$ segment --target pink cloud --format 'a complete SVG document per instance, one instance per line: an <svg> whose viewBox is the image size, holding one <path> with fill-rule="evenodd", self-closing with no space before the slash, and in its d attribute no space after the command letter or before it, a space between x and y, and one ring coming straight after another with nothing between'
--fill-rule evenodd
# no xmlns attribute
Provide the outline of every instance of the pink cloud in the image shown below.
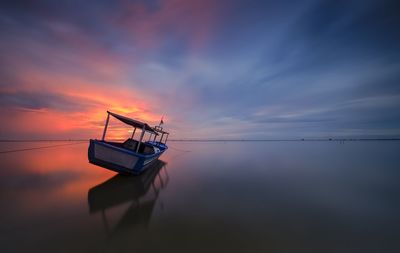
<svg viewBox="0 0 400 253"><path fill-rule="evenodd" d="M208 40L212 35L213 29L218 21L218 17L222 15L221 11L222 7L221 2L209 0L196 0L192 1L178 0L173 0L169 1L161 1L159 8L153 9L142 3L129 3L125 2L122 6L123 14L114 18L114 22L129 33L129 36L136 42L139 47L146 48L158 48L160 44L171 36L175 36L179 40L188 42L190 47L194 50L205 46Z"/></svg>
<svg viewBox="0 0 400 253"><path fill-rule="evenodd" d="M133 58L128 61L126 56L115 54L82 29L73 25L52 19L44 21L44 36L32 33L15 34L3 42L11 49L2 56L7 65L7 75L11 81L0 85L0 93L9 96L21 97L34 102L41 99L34 107L14 101L4 105L0 111L7 120L0 126L1 138L22 138L26 139L49 138L86 138L100 136L106 114L105 110L109 110L146 121L152 124L157 124L161 116L165 111L165 106L177 106L176 99L171 95L165 98L160 90L149 94L145 83L131 83L129 75L139 62ZM140 4L125 4L121 7L126 11L124 18L119 17L114 20L122 32L128 32L131 38L138 38L132 47L157 47L164 36L171 32L189 44L193 50L205 46L212 33L213 24L217 19L220 6L213 1L188 1L175 0L162 2L159 9L151 10ZM184 118L177 114L165 116L166 122L174 122L184 128L188 128ZM188 105L196 97L185 96Z"/></svg>

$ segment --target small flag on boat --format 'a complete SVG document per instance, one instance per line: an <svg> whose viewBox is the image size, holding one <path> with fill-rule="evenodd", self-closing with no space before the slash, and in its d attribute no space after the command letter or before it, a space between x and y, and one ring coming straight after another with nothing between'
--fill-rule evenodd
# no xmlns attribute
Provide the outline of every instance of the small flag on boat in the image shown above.
<svg viewBox="0 0 400 253"><path fill-rule="evenodd" d="M163 117L163 115L160 121L160 125L159 123L160 127L163 123L164 125Z"/></svg>

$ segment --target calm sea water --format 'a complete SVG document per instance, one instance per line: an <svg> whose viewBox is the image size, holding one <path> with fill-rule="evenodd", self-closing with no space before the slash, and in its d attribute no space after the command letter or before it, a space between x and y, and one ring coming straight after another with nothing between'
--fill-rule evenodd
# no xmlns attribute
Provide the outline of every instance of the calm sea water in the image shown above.
<svg viewBox="0 0 400 253"><path fill-rule="evenodd" d="M0 252L7 252L178 252L400 252L400 142L393 141L329 142L272 142L169 142L171 148L163 155L160 163L143 176L133 177L116 176L114 172L89 164L87 160L87 143L36 142L0 144ZM35 148L55 145L60 146L4 153L4 151Z"/></svg>

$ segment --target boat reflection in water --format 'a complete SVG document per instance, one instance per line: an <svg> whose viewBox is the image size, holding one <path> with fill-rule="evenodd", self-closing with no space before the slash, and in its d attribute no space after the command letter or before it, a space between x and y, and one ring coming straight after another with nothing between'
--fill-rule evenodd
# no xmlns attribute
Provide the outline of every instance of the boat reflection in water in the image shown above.
<svg viewBox="0 0 400 253"><path fill-rule="evenodd" d="M91 188L88 193L88 201L90 214L96 214L100 212L107 234L111 234L120 230L136 228L147 228L157 199L161 190L167 186L169 178L166 169L166 163L158 159L142 174L138 176L131 176L117 175L96 186ZM111 227L107 216L106 211L118 206L125 206L127 203L129 206L115 225Z"/></svg>

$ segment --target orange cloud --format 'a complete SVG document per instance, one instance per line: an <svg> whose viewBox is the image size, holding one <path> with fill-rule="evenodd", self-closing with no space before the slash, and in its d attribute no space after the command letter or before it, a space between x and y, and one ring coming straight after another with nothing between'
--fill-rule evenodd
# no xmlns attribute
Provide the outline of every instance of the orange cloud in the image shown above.
<svg viewBox="0 0 400 253"><path fill-rule="evenodd" d="M85 78L73 77L59 73L52 73L40 72L32 70L29 75L24 75L20 87L10 87L1 89L2 95L11 97L10 104L5 104L1 110L3 115L6 119L0 128L2 133L9 133L14 136L24 136L24 138L46 136L53 138L80 138L99 137L103 128L107 110L145 121L155 125L161 116L153 113L154 109L149 103L141 99L142 95L133 88L116 83L115 85L99 85L94 82L88 82ZM115 136L110 137L121 137L121 133L114 132ZM128 129L120 131L128 133ZM29 106L30 100L34 105Z"/></svg>
<svg viewBox="0 0 400 253"><path fill-rule="evenodd" d="M4 54L4 60L7 64L5 71L10 81L4 82L0 87L0 96L8 98L1 103L0 111L5 119L0 128L0 138L23 139L36 139L47 138L51 139L100 137L106 116L107 110L145 121L153 125L158 123L165 109L163 106L176 104L176 98L172 95L164 96L164 100L160 102L163 91L158 90L150 94L146 92L153 89L146 87L146 83L133 83L132 70L139 64L135 58L114 52L105 45L96 40L96 36L86 33L82 28L55 20L45 20L41 32L37 34L23 33L10 37L8 43L10 50ZM127 3L123 4L126 18L113 18L118 23L121 33L135 33L135 39L130 47L135 49L144 46L156 45L166 33L173 31L177 37L187 40L191 48L202 47L210 36L211 23L217 16L218 5L213 1L191 1L174 0L162 2L158 10L150 10L142 5ZM129 131L116 124L116 131L110 129L110 137L121 137ZM171 120L178 123L182 121L178 115L168 115ZM189 104L192 99L186 94L185 98ZM123 43L130 43L129 39Z"/></svg>

